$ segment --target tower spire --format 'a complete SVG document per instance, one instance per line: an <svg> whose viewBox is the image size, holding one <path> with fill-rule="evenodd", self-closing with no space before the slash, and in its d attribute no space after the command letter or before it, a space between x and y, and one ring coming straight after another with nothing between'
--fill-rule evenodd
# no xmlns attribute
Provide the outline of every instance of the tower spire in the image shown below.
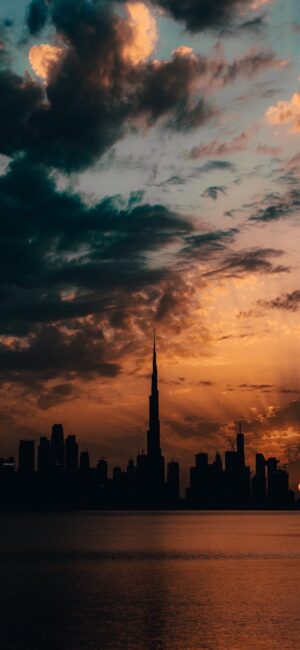
<svg viewBox="0 0 300 650"><path fill-rule="evenodd" d="M160 431L159 408L158 376L156 354L156 333L154 328L153 337L153 356L152 365L151 388L151 394L149 398L149 419L148 442L148 454L154 456L161 456L160 443Z"/></svg>

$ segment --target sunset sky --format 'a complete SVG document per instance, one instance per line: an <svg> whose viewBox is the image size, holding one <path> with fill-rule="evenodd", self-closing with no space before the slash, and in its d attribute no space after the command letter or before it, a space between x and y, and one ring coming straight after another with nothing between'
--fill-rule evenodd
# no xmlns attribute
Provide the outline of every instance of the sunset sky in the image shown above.
<svg viewBox="0 0 300 650"><path fill-rule="evenodd" d="M300 481L300 255L300 0L155 0L146 3L105 0L2 0L0 31L0 302L0 455L16 454L18 438L49 434L52 422L63 422L66 434L76 433L82 449L90 448L93 463L103 454L114 467L145 447L153 330L156 326L160 387L162 448L167 461L173 456L186 468L198 451L209 451L210 459L232 445L238 420L243 422L249 463L257 450L288 463L293 486Z"/></svg>

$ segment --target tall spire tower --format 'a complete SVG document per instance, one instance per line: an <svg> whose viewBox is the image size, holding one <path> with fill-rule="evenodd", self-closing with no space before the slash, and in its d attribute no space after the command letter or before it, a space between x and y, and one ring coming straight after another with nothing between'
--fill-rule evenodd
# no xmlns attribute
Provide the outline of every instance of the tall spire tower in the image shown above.
<svg viewBox="0 0 300 650"><path fill-rule="evenodd" d="M147 435L147 455L151 458L157 458L161 457L160 440L160 431L159 408L158 374L157 368L156 349L156 340L155 331L154 329L153 350L153 357L151 387L151 393L149 397L149 427Z"/></svg>

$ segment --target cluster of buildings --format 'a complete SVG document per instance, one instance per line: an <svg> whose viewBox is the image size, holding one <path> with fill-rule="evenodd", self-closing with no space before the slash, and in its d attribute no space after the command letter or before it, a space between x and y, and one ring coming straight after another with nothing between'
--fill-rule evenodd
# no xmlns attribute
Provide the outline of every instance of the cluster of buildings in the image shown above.
<svg viewBox="0 0 300 650"><path fill-rule="evenodd" d="M192 509L227 508L294 508L294 494L289 488L289 475L276 458L265 459L262 454L256 454L256 470L253 477L245 461L244 436L240 427L236 437L236 445L234 449L225 452L224 465L221 456L217 452L214 462L210 464L207 453L198 453L195 458L195 466L190 469L190 484L183 499L180 495L180 465L173 459L166 467L160 444L159 393L155 339L154 337L151 389L149 400L149 426L147 434L147 453L138 454L135 462L131 458L125 471L116 466L109 478L107 461L102 457L95 468L90 467L89 451L80 451L75 435L69 435L65 438L62 424L53 424L51 438L41 437L37 451L37 467L35 463L35 440L21 440L19 444L19 454L17 470L14 458L0 458L0 508L64 509L69 508L131 508L135 509L150 508L188 508Z"/></svg>

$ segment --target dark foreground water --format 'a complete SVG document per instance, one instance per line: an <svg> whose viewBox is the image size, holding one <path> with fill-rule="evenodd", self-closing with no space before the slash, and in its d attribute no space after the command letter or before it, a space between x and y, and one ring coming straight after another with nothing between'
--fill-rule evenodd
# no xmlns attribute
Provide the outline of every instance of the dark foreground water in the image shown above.
<svg viewBox="0 0 300 650"><path fill-rule="evenodd" d="M300 645L300 513L92 513L61 515L2 515L0 541L0 650L188 650L213 649L247 650L298 649Z"/></svg>

